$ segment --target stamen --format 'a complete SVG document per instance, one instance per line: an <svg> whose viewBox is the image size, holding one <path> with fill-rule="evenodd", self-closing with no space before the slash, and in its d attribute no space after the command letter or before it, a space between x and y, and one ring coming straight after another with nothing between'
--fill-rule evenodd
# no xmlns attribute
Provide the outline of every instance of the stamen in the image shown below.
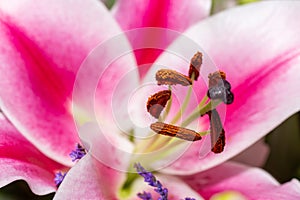
<svg viewBox="0 0 300 200"><path fill-rule="evenodd" d="M73 149L72 152L68 155L72 158L72 162L76 162L75 161L80 159L86 155L86 150L79 144L77 144L74 151Z"/></svg>
<svg viewBox="0 0 300 200"><path fill-rule="evenodd" d="M201 140L202 137L196 132L192 130L185 128L180 127L169 124L168 124L161 122L158 122L151 124L150 128L154 131L159 134L168 136L175 137L189 141L194 141Z"/></svg>
<svg viewBox="0 0 300 200"><path fill-rule="evenodd" d="M185 86L192 85L192 81L189 77L178 72L174 70L166 69L162 69L157 71L156 76L157 84L160 85L174 85L179 84Z"/></svg>
<svg viewBox="0 0 300 200"><path fill-rule="evenodd" d="M225 142L225 131L224 131L220 117L218 113L215 109L214 109L209 112L208 113L210 121L211 137L211 144L212 148L211 151L213 151L215 153L220 153L224 150Z"/></svg>
<svg viewBox="0 0 300 200"><path fill-rule="evenodd" d="M197 81L197 80L199 76L200 68L202 64L202 55L203 57L202 53L198 52L192 57L189 70L189 76L193 81L193 79ZM194 78L191 77L194 76Z"/></svg>
<svg viewBox="0 0 300 200"><path fill-rule="evenodd" d="M162 184L156 178L152 173L147 171L138 163L137 163L133 166L135 167L137 171L140 176L144 177L144 181L148 183L151 186L155 188L154 191L156 191L159 195L160 193L160 199L163 200L167 200L168 196L168 190L167 188L163 188Z"/></svg>
<svg viewBox="0 0 300 200"><path fill-rule="evenodd" d="M156 74L157 85L168 84L170 89L171 85L180 84L185 86L190 85L190 86L182 105L173 118L168 124L164 122L169 112L165 112L161 118L159 115L167 104L168 111L171 106L171 101L168 101L170 97L161 102L164 103L157 103L162 97L156 97L157 94L153 95L148 99L147 108L151 115L158 118L158 122L151 124L150 128L159 135L153 137L152 137L151 142L147 141L147 144L139 145L137 149L149 152L156 150L166 144L168 144L168 149L174 148L183 142L174 138L178 138L189 141L194 141L201 140L202 137L210 133L212 134L212 146L211 151L218 153L222 152L224 150L225 142L225 133L219 116L215 108L223 102L226 104L232 104L234 97L231 91L231 85L226 79L226 74L222 71L218 71L209 74L209 89L207 93L192 112L182 121L180 126L172 125L177 123L182 116L182 114L186 109L190 99L192 89L193 81L198 79L199 71L202 64L202 53L197 52L191 60L189 72L190 78L174 70L164 69L158 70ZM190 123L208 113L210 117L210 130L200 132L185 128L190 124ZM160 109L155 109L151 111L152 104L160 104ZM158 137L160 135L170 136L168 137ZM170 152L169 149L163 152ZM212 101L207 101L209 97ZM152 102L153 98L156 101Z"/></svg>
<svg viewBox="0 0 300 200"><path fill-rule="evenodd" d="M169 90L164 90L156 93L149 97L147 103L147 111L154 117L158 119L162 111L166 105L171 96L171 91Z"/></svg>
<svg viewBox="0 0 300 200"><path fill-rule="evenodd" d="M67 173L57 172L55 175L54 181L56 185L57 189L58 188L64 179Z"/></svg>
<svg viewBox="0 0 300 200"><path fill-rule="evenodd" d="M179 109L177 113L172 120L171 123L172 124L176 123L181 117L182 114L186 109L190 100L190 99L192 92L193 87L191 86L190 86L186 96L180 109Z"/></svg>
<svg viewBox="0 0 300 200"><path fill-rule="evenodd" d="M196 119L200 117L200 116L204 116L206 114L211 110L216 108L221 102L220 100L209 101L206 105L202 106L204 105L200 102L198 105L186 119L182 122L181 126L184 127L188 126L188 125Z"/></svg>

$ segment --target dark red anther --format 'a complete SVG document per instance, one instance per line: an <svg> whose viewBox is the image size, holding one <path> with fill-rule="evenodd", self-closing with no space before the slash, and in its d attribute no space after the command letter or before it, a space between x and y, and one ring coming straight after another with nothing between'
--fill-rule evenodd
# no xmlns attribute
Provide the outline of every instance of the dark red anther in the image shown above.
<svg viewBox="0 0 300 200"><path fill-rule="evenodd" d="M224 150L225 142L225 132L219 115L215 108L206 114L210 115L209 116L210 122L210 126L211 134L210 132L211 138L211 151L215 153L220 153Z"/></svg>
<svg viewBox="0 0 300 200"><path fill-rule="evenodd" d="M194 76L194 80L196 80L196 82L199 76L201 66L203 61L202 60L203 54L201 52L197 52L192 58L190 63L189 74L189 78L193 79L192 78L193 74Z"/></svg>
<svg viewBox="0 0 300 200"><path fill-rule="evenodd" d="M147 110L153 117L158 118L166 105L167 101L170 99L171 95L171 91L169 90L164 90L156 93L149 97L147 103Z"/></svg>

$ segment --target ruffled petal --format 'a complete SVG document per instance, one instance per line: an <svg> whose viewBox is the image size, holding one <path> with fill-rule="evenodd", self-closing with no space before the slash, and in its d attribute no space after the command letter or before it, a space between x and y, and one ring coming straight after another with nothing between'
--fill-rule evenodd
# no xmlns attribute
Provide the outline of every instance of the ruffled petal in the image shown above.
<svg viewBox="0 0 300 200"><path fill-rule="evenodd" d="M35 194L42 195L50 193L55 191L56 187L53 180L55 171L58 170L64 169L65 167L51 160L44 155L25 139L4 117L0 112L0 164L1 168L0 173L0 188L16 180L20 180L21 179L26 181L31 189Z"/></svg>
<svg viewBox="0 0 300 200"><path fill-rule="evenodd" d="M21 1L15 0L11 1L0 1L0 37L1 49L0 57L1 63L0 72L1 76L0 87L0 107L10 120L23 135L48 156L64 164L71 164L68 154L78 140L77 133L70 110L71 110L71 96L76 73L82 62L89 52L99 43L121 32L117 24L103 5L99 2L90 0L86 1L35 1L29 0Z"/></svg>
<svg viewBox="0 0 300 200"><path fill-rule="evenodd" d="M156 0L147 0L143 1L133 0L134 1L119 0L116 4L112 11L115 18L119 23L123 30L129 30L138 28L151 27L170 29L176 31L182 32L192 25L201 20L209 15L210 8L211 4L211 0L194 0L190 1L186 0L182 1ZM140 67L139 70L142 77L143 77L151 65L161 53L176 37L176 34L166 40L166 36L163 31L157 35L147 31L141 31L138 37L129 37L131 43L135 52L137 63ZM156 47L148 47L147 44L150 40ZM148 48L150 49L139 49L140 45L137 43L142 43L143 48Z"/></svg>
<svg viewBox="0 0 300 200"><path fill-rule="evenodd" d="M300 96L295 91L299 91L300 79L299 69L300 61L300 40L298 36L300 32L299 19L300 2L273 2L268 1L240 7L221 13L191 28L186 35L195 41L194 45L190 45L187 49L191 50L197 46L202 47L205 51L221 70L227 72L227 79L231 84L235 99L233 104L221 107L223 115L223 119L226 138L226 144L224 152L219 154L210 153L204 156L200 156L200 145L196 143L179 159L164 172L190 174L210 168L236 155L257 141L291 115L300 109ZM207 81L208 74L214 71L204 59L201 76ZM175 63L179 63L180 58L175 59L161 56L160 62L164 61L164 65L170 66ZM179 47L185 37L181 37L171 48ZM202 88L199 92L199 97L204 96L206 88Z"/></svg>
<svg viewBox="0 0 300 200"><path fill-rule="evenodd" d="M226 191L234 191L240 193L248 199L266 199L270 200L277 199L298 199L300 196L300 185L299 181L294 180L288 183L281 185L271 176L260 168L252 168L247 166L232 162L228 162L208 170L204 172L185 177L182 179L189 185L206 199L208 199L215 194Z"/></svg>

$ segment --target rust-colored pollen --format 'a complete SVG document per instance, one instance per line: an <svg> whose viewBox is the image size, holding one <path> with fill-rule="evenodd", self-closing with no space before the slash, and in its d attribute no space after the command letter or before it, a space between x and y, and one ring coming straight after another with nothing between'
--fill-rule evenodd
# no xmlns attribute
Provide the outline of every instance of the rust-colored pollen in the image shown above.
<svg viewBox="0 0 300 200"><path fill-rule="evenodd" d="M171 95L171 91L169 90L164 90L156 93L149 97L147 103L147 110L153 117L158 118L166 105L167 101L170 99Z"/></svg>
<svg viewBox="0 0 300 200"><path fill-rule="evenodd" d="M156 76L157 84L160 85L174 85L179 84L185 86L187 86L192 85L192 81L189 77L182 74L174 70L166 69L162 69L157 71Z"/></svg>
<svg viewBox="0 0 300 200"><path fill-rule="evenodd" d="M192 58L190 63L189 74L189 78L192 78L193 73L194 75L194 80L196 80L196 82L199 76L200 70L201 64L202 66L203 58L202 60L203 54L201 52L197 52Z"/></svg>
<svg viewBox="0 0 300 200"><path fill-rule="evenodd" d="M211 133L210 132L211 138L211 147L212 145L211 151L215 153L220 153L224 150L225 142L225 131L224 131L220 117L216 109L214 109L209 112L208 113L210 121L210 125Z"/></svg>
<svg viewBox="0 0 300 200"><path fill-rule="evenodd" d="M208 75L209 81L209 88L211 88L217 85L220 79L222 79L226 80L226 73L220 70L213 73L211 73Z"/></svg>
<svg viewBox="0 0 300 200"><path fill-rule="evenodd" d="M190 141L194 141L201 140L202 137L196 132L192 130L176 126L168 124L161 122L156 122L152 124L151 124L150 128L155 132L159 134L168 136L172 137L176 137L185 140Z"/></svg>

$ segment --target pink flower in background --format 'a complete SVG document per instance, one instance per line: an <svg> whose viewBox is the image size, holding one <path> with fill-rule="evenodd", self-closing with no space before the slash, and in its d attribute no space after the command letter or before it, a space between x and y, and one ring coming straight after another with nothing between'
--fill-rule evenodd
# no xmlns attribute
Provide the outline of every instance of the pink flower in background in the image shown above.
<svg viewBox="0 0 300 200"><path fill-rule="evenodd" d="M198 23L203 18L208 15L209 1L186 1L178 3L166 1L146 1L142 4L137 1L119 1L111 13L100 3L96 1L50 1L36 2L27 0L0 2L0 76L0 106L4 116L1 116L0 137L1 159L0 185L3 186L15 180L22 179L26 180L35 194L45 194L55 191L54 172L67 170L71 165L69 154L79 140L72 114L72 103L81 112L85 102L72 102L72 92L79 67L88 54L96 45L130 29L150 26L167 28L182 32L197 43L227 75L235 95L235 102L227 108L224 126L226 130L226 147L222 155L211 154L199 159L199 146L196 142L175 162L165 168L157 175L160 181L169 189L170 199L178 199L187 196L198 198L210 198L213 194L234 189L250 199L285 199L299 199L299 182L293 181L281 186L262 170L228 162L223 163L255 142L300 108L300 97L296 93L299 86L299 28L297 20L300 4L293 2L270 2L255 4L230 10ZM69 171L57 192L55 199L72 199L76 198L97 199L116 199L121 197L120 190L126 179L126 173L112 169L98 161L91 154L87 154ZM158 65L151 67L153 61L169 66L176 66L180 72L187 65L178 58L169 55L161 50L149 49L144 51L138 50L122 58L106 71L108 79L102 79L96 98L100 110L107 111L111 109L108 105L114 94L112 89L126 72L136 69L137 65L146 64L139 70L142 81L136 73L130 76L131 81L121 86L127 91L152 78ZM162 35L154 36L145 34L139 35L139 39L128 37L133 49L141 45L135 42L151 40L168 49L175 38L166 38ZM98 137L94 142L98 142L99 152L108 155L118 165L131 165L113 149L107 148ZM116 132L114 126L107 125L113 142L130 150L134 145L127 141ZM136 193L147 189L146 185L140 184L143 179L138 179L133 184L131 193L126 197L136 199ZM99 112L98 116L106 123L112 122L112 112ZM195 95L200 99L205 93L203 82L198 82L193 89L200 92ZM89 74L85 78L79 81L85 88L93 74ZM95 57L89 65L99 67L100 57ZM108 57L116 50L114 46L106 53ZM120 107L120 113L126 112ZM104 67L96 70L105 71Z"/></svg>

